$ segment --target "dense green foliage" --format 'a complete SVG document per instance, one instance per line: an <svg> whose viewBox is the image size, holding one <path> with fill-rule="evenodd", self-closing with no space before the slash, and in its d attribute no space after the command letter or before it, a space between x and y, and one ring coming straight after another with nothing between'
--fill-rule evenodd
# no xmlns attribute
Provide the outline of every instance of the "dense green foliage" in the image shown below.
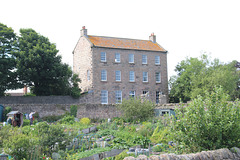
<svg viewBox="0 0 240 160"><path fill-rule="evenodd" d="M33 93L37 95L65 95L69 93L70 83L69 85L69 80L72 75L72 72L70 68L67 64L61 64L61 56L57 55L58 51L55 44L52 44L49 39L39 34L32 29L20 29L21 35L18 40L19 46L19 53L16 55L17 59L17 66L19 78L22 82L28 86L33 86Z"/></svg>
<svg viewBox="0 0 240 160"><path fill-rule="evenodd" d="M73 116L67 115L69 116L65 116L61 119L59 121L60 124L72 124L76 121L75 120L74 116Z"/></svg>
<svg viewBox="0 0 240 160"><path fill-rule="evenodd" d="M24 85L31 87L31 95L70 95L75 98L80 97L81 89L77 86L81 81L77 74L73 74L70 66L61 62L61 56L57 55L58 51L55 44L51 43L49 39L39 34L32 29L20 29L20 35L21 36L17 37L12 28L10 28L5 25L0 23L0 87L0 96L4 96L4 92L9 89L16 89L20 88Z"/></svg>
<svg viewBox="0 0 240 160"><path fill-rule="evenodd" d="M147 119L152 117L154 112L154 106L152 102L148 100L143 100L140 98L131 98L127 100L123 100L121 104L118 105L118 108L122 111L123 115L123 117L129 121L143 121L147 120Z"/></svg>
<svg viewBox="0 0 240 160"><path fill-rule="evenodd" d="M4 121L6 121L8 117L7 116L8 113L12 111L11 107L8 106L4 108L4 114L3 112Z"/></svg>
<svg viewBox="0 0 240 160"><path fill-rule="evenodd" d="M52 152L56 152L59 150L65 150L67 144L68 144L72 137L67 134L64 132L64 128L60 125L50 125L45 122L41 122L33 126L27 126L20 128L15 127L15 128L9 125L4 127L0 130L0 143L4 150L4 152L10 155L15 157L17 159L22 159L24 158L29 159L28 155L29 156L35 156L40 157L44 154L50 156Z"/></svg>
<svg viewBox="0 0 240 160"><path fill-rule="evenodd" d="M233 61L227 64L220 63L218 59L212 61L204 54L200 59L196 58L187 58L179 63L176 67L175 71L177 72L177 76L172 76L169 81L170 89L170 102L180 102L180 98L184 102L190 101L191 99L195 98L199 95L204 95L206 91L213 91L214 86L222 86L223 90L230 95L231 100L234 100L240 96L239 81L240 71L237 71L235 66L238 61Z"/></svg>
<svg viewBox="0 0 240 160"><path fill-rule="evenodd" d="M81 89L79 88L79 84L77 84L81 82L81 81L77 74L73 74L72 78L71 76L71 81L72 85L70 91L70 95L74 98L79 98L81 94Z"/></svg>
<svg viewBox="0 0 240 160"><path fill-rule="evenodd" d="M70 115L74 116L75 118L77 115L77 110L78 106L76 105L71 105L70 108Z"/></svg>
<svg viewBox="0 0 240 160"><path fill-rule="evenodd" d="M16 53L18 49L16 41L17 39L16 35L13 30L13 29L1 23L0 24L0 96L4 96L4 92L9 89L15 89L21 86L19 84L17 81L17 76L18 76L16 72L16 63L14 53Z"/></svg>
<svg viewBox="0 0 240 160"><path fill-rule="evenodd" d="M216 149L223 148L240 147L240 109L240 101L230 102L228 101L230 97L224 92L223 88L214 88L214 91L210 92L206 92L204 97L200 96L192 101L187 107L176 110L176 114L177 120L175 120L171 123L172 131L174 135L175 141L179 143L179 146L184 146L186 152L195 152L205 150Z"/></svg>
<svg viewBox="0 0 240 160"><path fill-rule="evenodd" d="M107 148L96 148L91 150L87 150L83 152L76 153L72 155L68 155L67 158L67 160L75 160L87 157L89 157L95 154L104 152L109 151L112 149L109 147L105 147Z"/></svg>
<svg viewBox="0 0 240 160"><path fill-rule="evenodd" d="M89 118L83 117L85 118L81 118L80 121L80 123L84 125L89 125L91 121Z"/></svg>

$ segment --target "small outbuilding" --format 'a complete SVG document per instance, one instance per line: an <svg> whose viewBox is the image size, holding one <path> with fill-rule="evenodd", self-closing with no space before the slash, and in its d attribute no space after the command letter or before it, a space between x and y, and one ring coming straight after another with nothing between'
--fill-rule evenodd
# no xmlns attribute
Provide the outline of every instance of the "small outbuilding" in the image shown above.
<svg viewBox="0 0 240 160"><path fill-rule="evenodd" d="M158 108L154 109L155 111L155 116L159 116L170 115L168 116L174 115L175 117L175 114L174 109L168 108Z"/></svg>
<svg viewBox="0 0 240 160"><path fill-rule="evenodd" d="M6 115L12 119L12 124L15 128L15 126L19 126L19 127L23 125L23 113L22 113L19 111L12 111L10 112Z"/></svg>

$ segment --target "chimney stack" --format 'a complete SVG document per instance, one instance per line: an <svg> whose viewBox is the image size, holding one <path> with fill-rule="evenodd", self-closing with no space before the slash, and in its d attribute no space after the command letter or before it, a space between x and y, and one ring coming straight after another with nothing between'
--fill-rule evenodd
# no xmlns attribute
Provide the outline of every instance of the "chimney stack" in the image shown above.
<svg viewBox="0 0 240 160"><path fill-rule="evenodd" d="M87 36L87 28L86 30L85 26L83 26L81 32L81 36Z"/></svg>
<svg viewBox="0 0 240 160"><path fill-rule="evenodd" d="M156 43L156 34L155 36L153 32L150 37L149 35L149 40L150 40L154 43Z"/></svg>

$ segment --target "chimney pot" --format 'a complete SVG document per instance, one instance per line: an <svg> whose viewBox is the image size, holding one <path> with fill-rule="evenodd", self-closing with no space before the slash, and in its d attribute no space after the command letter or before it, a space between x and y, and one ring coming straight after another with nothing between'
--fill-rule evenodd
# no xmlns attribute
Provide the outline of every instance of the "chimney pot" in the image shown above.
<svg viewBox="0 0 240 160"><path fill-rule="evenodd" d="M156 43L156 35L153 34L155 33L151 33L150 37L149 35L149 40L153 42L154 43Z"/></svg>
<svg viewBox="0 0 240 160"><path fill-rule="evenodd" d="M87 36L87 30L84 25L83 27L82 25L81 36Z"/></svg>

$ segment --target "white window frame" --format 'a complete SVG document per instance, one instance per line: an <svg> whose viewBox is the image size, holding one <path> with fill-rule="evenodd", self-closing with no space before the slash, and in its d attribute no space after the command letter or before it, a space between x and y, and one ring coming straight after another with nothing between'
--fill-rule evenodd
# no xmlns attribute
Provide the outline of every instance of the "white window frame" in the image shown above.
<svg viewBox="0 0 240 160"><path fill-rule="evenodd" d="M147 55L142 55L142 64L147 64Z"/></svg>
<svg viewBox="0 0 240 160"><path fill-rule="evenodd" d="M106 90L101 90L101 104L108 104L108 91Z"/></svg>
<svg viewBox="0 0 240 160"><path fill-rule="evenodd" d="M148 82L148 72L143 72L143 82Z"/></svg>
<svg viewBox="0 0 240 160"><path fill-rule="evenodd" d="M129 74L129 81L131 82L135 82L135 72L134 71L130 71Z"/></svg>
<svg viewBox="0 0 240 160"><path fill-rule="evenodd" d="M87 70L87 79L89 82L90 78L90 70Z"/></svg>
<svg viewBox="0 0 240 160"><path fill-rule="evenodd" d="M155 56L155 65L160 65L160 56Z"/></svg>
<svg viewBox="0 0 240 160"><path fill-rule="evenodd" d="M161 83L161 72L157 72L155 73L156 83Z"/></svg>
<svg viewBox="0 0 240 160"><path fill-rule="evenodd" d="M115 53L115 61L116 63L120 63L121 61L121 57L120 53Z"/></svg>
<svg viewBox="0 0 240 160"><path fill-rule="evenodd" d="M121 90L117 90L116 92L115 90L115 103L117 104L121 104L122 102L122 91Z"/></svg>
<svg viewBox="0 0 240 160"><path fill-rule="evenodd" d="M101 70L101 81L107 81L107 70Z"/></svg>
<svg viewBox="0 0 240 160"><path fill-rule="evenodd" d="M101 52L100 58L101 62L106 62L106 52Z"/></svg>
<svg viewBox="0 0 240 160"><path fill-rule="evenodd" d="M129 63L134 63L134 54L129 54Z"/></svg>
<svg viewBox="0 0 240 160"><path fill-rule="evenodd" d="M117 81L121 81L121 71L117 70L116 72L115 70L115 80Z"/></svg>
<svg viewBox="0 0 240 160"><path fill-rule="evenodd" d="M134 98L135 98L135 91L130 91L129 93L129 97Z"/></svg>

